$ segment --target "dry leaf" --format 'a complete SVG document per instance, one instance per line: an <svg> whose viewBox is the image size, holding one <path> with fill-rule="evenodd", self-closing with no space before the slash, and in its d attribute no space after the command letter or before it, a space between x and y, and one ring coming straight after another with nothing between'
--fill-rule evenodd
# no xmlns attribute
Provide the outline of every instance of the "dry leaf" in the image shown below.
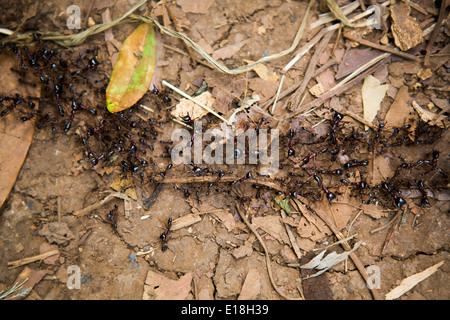
<svg viewBox="0 0 450 320"><path fill-rule="evenodd" d="M406 121L409 117L408 115L412 110L408 105L409 98L408 89L406 86L402 86L399 90L395 99L388 111L385 118L386 122L392 127L401 127L405 125Z"/></svg>
<svg viewBox="0 0 450 320"><path fill-rule="evenodd" d="M395 44L398 47L403 51L405 51L423 42L422 30L420 26L416 20L409 15L411 10L407 4L403 3L398 3L390 8L391 13L391 17L393 22L391 26L392 32L394 38Z"/></svg>
<svg viewBox="0 0 450 320"><path fill-rule="evenodd" d="M180 118L184 117L188 115L190 116L191 120L197 120L209 113L207 111L198 105L188 99L182 98L171 113L175 118ZM215 98L214 98L209 91L205 91L205 92L195 98L195 100L212 109L215 102Z"/></svg>
<svg viewBox="0 0 450 320"><path fill-rule="evenodd" d="M32 141L34 130L34 120L24 122L20 120L12 113L0 118L0 166L1 170L0 189L0 206L3 204L15 182L18 174ZM40 97L40 84L35 87L29 86L25 86L19 82L20 75L10 70L16 68L17 60L16 56L10 56L0 55L0 68L2 71L0 74L0 92L1 96L13 96L17 93L25 97L29 96ZM33 79L27 79L29 82Z"/></svg>
<svg viewBox="0 0 450 320"><path fill-rule="evenodd" d="M228 45L222 48L218 49L212 54L212 58L215 60L219 60L219 59L223 60L231 58L246 44L248 40L244 40L231 45Z"/></svg>
<svg viewBox="0 0 450 320"><path fill-rule="evenodd" d="M45 236L49 243L55 243L59 245L63 245L69 242L70 240L75 239L75 236L69 228L66 223L62 222L61 223L57 222L52 222L50 223L44 224L42 228L39 232L39 236Z"/></svg>
<svg viewBox="0 0 450 320"><path fill-rule="evenodd" d="M252 300L256 299L259 292L261 288L261 277L257 269L250 269L247 275L238 298L238 300Z"/></svg>
<svg viewBox="0 0 450 320"><path fill-rule="evenodd" d="M148 271L147 277L145 281L143 297L143 300L184 300L187 296L191 289L192 273L188 273L184 275L177 280L173 280L152 271Z"/></svg>
<svg viewBox="0 0 450 320"><path fill-rule="evenodd" d="M388 84L381 85L379 80L373 76L370 75L365 78L362 88L363 109L364 119L369 122L372 123L380 109L381 103L383 99L386 94L388 88ZM366 131L370 128L365 125L365 129Z"/></svg>
<svg viewBox="0 0 450 320"><path fill-rule="evenodd" d="M23 299L26 295L28 295L35 285L40 282L43 277L47 274L47 270L34 270L27 267L25 267L23 271L20 273L15 282L16 284L20 284L24 282L23 286L22 286L20 291L25 293L22 295L20 295L13 298L11 296L11 300L19 300ZM16 294L18 293L17 291Z"/></svg>
<svg viewBox="0 0 450 320"><path fill-rule="evenodd" d="M280 217L271 215L272 216L256 217L252 219L252 224L268 233L273 237L279 241L289 244L290 243L285 229L280 220Z"/></svg>
<svg viewBox="0 0 450 320"><path fill-rule="evenodd" d="M110 187L114 190L118 192L123 192L123 194L134 200L137 200L137 195L134 184L133 180L128 176L126 178L122 177L116 178L110 185Z"/></svg>
<svg viewBox="0 0 450 320"><path fill-rule="evenodd" d="M362 242L361 241L356 243L352 250L343 252L344 253L338 254L336 252L332 252L324 257L324 255L327 250L324 250L311 260L311 261L304 265L300 266L300 268L322 270L308 277L310 278L318 276L339 263L347 259L349 255L353 252L359 247Z"/></svg>
<svg viewBox="0 0 450 320"><path fill-rule="evenodd" d="M269 72L269 68L264 64L257 64L253 69L261 79L269 81L277 81L279 80L279 76L276 74L272 72L272 73ZM244 59L245 62L249 64L253 63L255 61L250 60L246 60Z"/></svg>
<svg viewBox="0 0 450 320"><path fill-rule="evenodd" d="M339 63L338 71L335 78L338 80L348 75L379 55L380 55L380 51L369 49L349 49L345 54L340 64Z"/></svg>

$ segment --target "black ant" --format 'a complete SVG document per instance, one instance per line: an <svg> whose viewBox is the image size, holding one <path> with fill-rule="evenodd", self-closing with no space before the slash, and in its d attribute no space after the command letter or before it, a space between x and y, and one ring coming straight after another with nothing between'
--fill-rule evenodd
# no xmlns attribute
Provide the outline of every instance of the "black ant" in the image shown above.
<svg viewBox="0 0 450 320"><path fill-rule="evenodd" d="M395 205L400 209L405 205L407 205L407 203L403 198L399 196L399 192L391 188L391 185L386 182L382 182L380 186L381 188L390 194L390 195L394 200Z"/></svg>
<svg viewBox="0 0 450 320"><path fill-rule="evenodd" d="M319 176L315 173L314 176L314 178L318 184L319 188L320 186L322 190L323 190L325 194L327 199L329 202L329 203L333 202L331 201L338 198L324 186Z"/></svg>
<svg viewBox="0 0 450 320"><path fill-rule="evenodd" d="M366 160L363 161L355 159L353 159L343 165L344 170L345 169L348 169L352 167L362 166L366 166L368 165L368 161Z"/></svg>
<svg viewBox="0 0 450 320"><path fill-rule="evenodd" d="M107 214L108 222L112 225L114 230L117 231L117 227L118 213L118 206L119 205L115 204L113 209Z"/></svg>
<svg viewBox="0 0 450 320"><path fill-rule="evenodd" d="M167 244L168 238L169 233L172 225L172 220L171 216L168 220L166 229L165 230L159 237L163 243L163 245L161 249L162 251L166 251L168 248Z"/></svg>

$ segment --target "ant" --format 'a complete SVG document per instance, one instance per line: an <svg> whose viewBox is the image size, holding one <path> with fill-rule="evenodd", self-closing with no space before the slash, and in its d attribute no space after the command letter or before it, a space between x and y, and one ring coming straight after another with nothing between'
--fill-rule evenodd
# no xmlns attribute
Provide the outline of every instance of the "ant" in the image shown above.
<svg viewBox="0 0 450 320"><path fill-rule="evenodd" d="M331 140L334 145L337 141L336 136L340 128L339 124L344 117L344 115L338 112L336 112L333 116L332 123L333 125L332 130L329 134L328 132L328 139L332 139Z"/></svg>
<svg viewBox="0 0 450 320"><path fill-rule="evenodd" d="M318 184L318 186L322 188L322 189L326 195L326 197L329 202L329 203L333 202L331 201L338 198L324 186L319 176L315 173L314 174L314 178Z"/></svg>
<svg viewBox="0 0 450 320"><path fill-rule="evenodd" d="M107 214L108 222L109 223L110 223L115 231L117 231L117 227L118 213L118 206L119 205L115 204L113 209Z"/></svg>
<svg viewBox="0 0 450 320"><path fill-rule="evenodd" d="M162 98L164 102L169 103L171 102L171 98L170 98L167 96L165 91L161 91L154 85L153 84L153 89L149 92L151 93L158 96L158 97ZM167 92L170 94L173 92L170 90Z"/></svg>
<svg viewBox="0 0 450 320"><path fill-rule="evenodd" d="M171 216L168 220L166 229L165 230L159 237L163 243L163 245L161 249L162 251L166 251L168 248L167 243L168 239L168 235L170 231L172 224L172 219Z"/></svg>
<svg viewBox="0 0 450 320"><path fill-rule="evenodd" d="M447 174L441 168L437 167L437 163L440 155L440 153L438 150L434 150L433 148L432 155L432 159L423 161L425 163L430 165L432 169L432 170L436 170L439 173L445 177L447 177Z"/></svg>
<svg viewBox="0 0 450 320"><path fill-rule="evenodd" d="M338 175L342 175L343 174L343 170L339 169L335 169L337 170L326 171L328 170L322 170L318 171L319 173L324 174Z"/></svg>
<svg viewBox="0 0 450 320"><path fill-rule="evenodd" d="M344 170L345 169L348 169L352 167L362 166L366 166L368 165L368 161L366 160L363 161L355 159L353 159L343 165Z"/></svg>
<svg viewBox="0 0 450 320"><path fill-rule="evenodd" d="M311 154L307 156L301 160L303 163L303 165L306 165L310 160L314 158L318 155L324 153L329 149L325 148L323 149L319 152L320 153L314 152Z"/></svg>
<svg viewBox="0 0 450 320"><path fill-rule="evenodd" d="M417 182L418 187L422 194L421 204L421 208L422 208L426 205L430 205L429 199L428 199L424 184L422 180L421 180Z"/></svg>
<svg viewBox="0 0 450 320"><path fill-rule="evenodd" d="M292 144L294 140L293 138L295 134L295 131L292 129L289 130L288 151L288 157L295 156L295 151L292 147Z"/></svg>
<svg viewBox="0 0 450 320"><path fill-rule="evenodd" d="M382 182L380 186L381 188L390 194L390 195L394 200L395 205L400 209L405 205L407 205L407 202L397 194L401 193L391 188L391 185L386 182Z"/></svg>

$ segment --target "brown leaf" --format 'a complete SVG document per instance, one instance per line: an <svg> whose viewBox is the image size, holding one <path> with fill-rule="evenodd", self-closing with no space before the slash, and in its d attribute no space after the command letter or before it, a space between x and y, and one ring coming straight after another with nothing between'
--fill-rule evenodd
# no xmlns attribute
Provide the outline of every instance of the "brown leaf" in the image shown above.
<svg viewBox="0 0 450 320"><path fill-rule="evenodd" d="M34 270L27 267L25 267L23 271L20 273L15 282L17 285L23 282L27 279L28 279L23 285L21 289L21 291L27 289L29 289L28 294L33 288L36 284L40 282L43 277L47 274L47 270ZM10 300L20 300L24 298L23 296L18 296Z"/></svg>
<svg viewBox="0 0 450 320"><path fill-rule="evenodd" d="M39 232L39 236L45 236L49 243L64 244L75 238L74 234L72 232L69 228L66 223L62 222L61 223L57 222L53 222L44 224L42 228Z"/></svg>
<svg viewBox="0 0 450 320"><path fill-rule="evenodd" d="M385 119L388 125L392 127L401 127L405 125L407 119L410 118L409 113L414 110L408 106L409 99L410 97L408 92L408 88L406 86L402 86L399 90L396 96L394 101L390 107L386 115Z"/></svg>
<svg viewBox="0 0 450 320"><path fill-rule="evenodd" d="M340 64L339 63L338 71L335 78L338 80L348 75L363 65L379 55L381 55L379 51L365 48L367 49L351 49L346 52Z"/></svg>
<svg viewBox="0 0 450 320"><path fill-rule="evenodd" d="M188 99L182 98L171 113L176 119L184 117L188 114L192 120L196 120L200 119L208 113L206 110ZM206 91L199 96L195 97L195 100L212 109L215 102L215 98L211 94L210 92Z"/></svg>
<svg viewBox="0 0 450 320"><path fill-rule="evenodd" d="M422 30L420 26L416 20L409 15L411 10L407 4L400 2L393 6L390 9L393 22L391 26L393 36L394 36L395 45L403 51L405 51L423 42Z"/></svg>
<svg viewBox="0 0 450 320"><path fill-rule="evenodd" d="M285 228L282 224L279 216L269 215L271 216L257 217L252 218L252 224L268 233L273 237L279 241L288 244L290 243Z"/></svg>
<svg viewBox="0 0 450 320"><path fill-rule="evenodd" d="M147 277L145 281L143 297L143 300L184 300L187 296L191 289L192 273L188 273L184 275L177 280L173 280L152 271L148 271Z"/></svg>
<svg viewBox="0 0 450 320"><path fill-rule="evenodd" d="M259 292L261 288L261 277L257 269L250 269L247 275L241 290L238 300L252 300L256 299Z"/></svg>
<svg viewBox="0 0 450 320"><path fill-rule="evenodd" d="M0 206L3 204L15 182L18 174L32 141L34 130L34 120L23 122L21 121L12 113L0 118L0 170L1 174L0 185ZM3 70L0 74L0 94L3 96L13 96L17 93L25 97L29 96L40 97L40 86L33 87L29 86L25 86L19 82L19 75L11 70L11 68L16 68L17 61L16 57L12 56L0 55L0 70Z"/></svg>

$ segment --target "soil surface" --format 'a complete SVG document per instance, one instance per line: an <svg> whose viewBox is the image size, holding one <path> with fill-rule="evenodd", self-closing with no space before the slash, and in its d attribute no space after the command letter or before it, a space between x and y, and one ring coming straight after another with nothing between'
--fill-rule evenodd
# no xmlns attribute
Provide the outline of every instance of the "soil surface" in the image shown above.
<svg viewBox="0 0 450 320"><path fill-rule="evenodd" d="M301 160L329 145L334 111L363 114L362 80L344 93L333 97L309 114L296 117L282 124L251 109L241 120L254 129L260 120L262 128L280 128L280 170L260 185L255 165L202 165L196 179L207 179L202 183L175 182L194 177L194 165L175 165L168 170L171 160L167 149L176 145L170 142L173 130L183 127L170 119L170 112L180 99L179 94L166 92L158 96L148 92L140 102L155 111L146 113L137 107L125 115L131 119L136 112L142 117L151 117L156 138L144 137L151 150L138 143L139 157L147 160L150 166L133 169L123 165L131 153L129 144L113 163L100 160L94 167L87 148L80 140L90 128L97 128L88 141L93 150L108 129L111 136L129 129L136 138L142 128L130 128L125 122L120 132L105 111L105 89L120 45L138 24L124 23L112 28L108 36L102 33L87 38L82 45L66 49L49 42L45 46L57 49L67 61L73 62L82 56L95 56L100 65L84 71L85 78L77 82L75 92L85 106L97 109L96 116L85 111L76 114L68 133L63 130L70 113L70 91L66 86L63 101L66 120L60 121L55 104L54 89L42 89L39 107L43 114L50 112L57 120L35 129L31 145L12 189L0 210L0 290L9 290L25 267L47 271L26 299L68 300L73 299L228 299L282 299L286 297L311 299L368 300L375 298L351 258L337 264L318 277L304 279L315 271L298 268L321 251L314 251L338 241L334 231L311 211L304 211L289 201L291 213L285 216L277 202L294 198L295 181L305 181L300 189L307 192L299 197L314 210L323 212L344 236L355 235L349 242L351 248L360 243L355 254L365 268L375 267L379 280L377 291L382 298L404 279L443 261L439 269L399 299L450 299L448 172L450 168L447 129L435 125L420 137L427 143L411 143L374 151L358 142L372 140L378 126L355 139L338 138L350 151L346 161L357 156L369 160L369 165L349 169L346 175L320 174L322 186L316 180L318 170L337 170L345 161L327 151L306 163ZM168 28L180 30L231 69L281 51L290 46L307 7L307 1L265 1L203 0L199 1L168 1L171 15L177 20L175 27L162 3L148 2L137 14L150 14ZM226 75L212 68L195 52L195 57L203 63L193 64L183 42L158 32L157 76L193 96L204 78L216 102L216 109L228 118L241 101L258 93L261 105L276 93L282 69L296 52L265 64L268 73L278 78L274 81L253 71L234 76ZM389 111L395 102L411 105L412 99L424 108L444 117L443 123L448 123L448 92L449 66L448 58L423 81L420 77L421 62L392 56L372 74L388 88L377 115L389 123ZM67 6L75 4L81 9L81 28L86 29L85 18L89 10L92 23L101 24L108 9L111 21L118 18L137 2L130 0L106 1L47 1L34 7L34 1L4 0L0 26L12 30L49 30L71 35L79 30L67 29ZM328 91L345 76L345 54L352 50L369 50L341 36L347 27L333 34L318 60L318 67L334 57L337 62L307 83L304 105L316 98L308 91L319 82ZM302 81L315 51L314 47L286 73L282 90ZM436 23L439 11L432 0L415 1L430 12L426 16L412 9L410 14L426 29L426 19ZM138 200L115 198L84 214L76 215L77 211L99 202L114 191L110 185L125 182L132 186L119 188L120 195L135 196ZM49 243L59 250L58 255L14 268L6 263L47 252ZM348 138L353 130L364 133L364 125L346 115L341 124ZM68 289L70 265L80 268L80 289ZM436 54L448 44L448 24L438 36L432 53ZM362 28L357 35L378 43L383 31ZM364 178L373 188L376 200L366 205L370 192L355 185ZM167 229L181 218L192 215L195 222L174 230ZM407 53L423 57L429 37ZM291 111L283 107L285 99L278 103L273 117L282 118ZM299 48L312 39L321 28L307 31L300 42ZM430 203L421 207L424 198L418 184L419 179L424 182ZM317 2L312 9L308 24L314 23L321 13ZM382 181L393 181L396 195L381 189ZM210 113L203 119L213 127L220 127L221 122ZM259 236L252 232L240 215L237 207L247 216ZM411 106L409 117L415 127L419 116ZM325 185L337 196L337 200L327 201ZM289 142L289 129L295 130L299 141ZM327 251L340 254L345 251L337 244ZM407 208L395 206L399 196L407 202ZM433 164L433 150L441 151L438 162ZM401 163L414 163L425 161L410 168L401 168ZM406 88L407 100L399 102L402 88ZM175 183L162 183L160 172ZM1 121L18 118L14 111ZM389 28L389 44L397 50ZM295 156L287 158L288 149L295 150ZM289 172L297 174L299 179L294 181ZM380 229L393 219L395 223ZM101 119L106 119L104 130Z"/></svg>

